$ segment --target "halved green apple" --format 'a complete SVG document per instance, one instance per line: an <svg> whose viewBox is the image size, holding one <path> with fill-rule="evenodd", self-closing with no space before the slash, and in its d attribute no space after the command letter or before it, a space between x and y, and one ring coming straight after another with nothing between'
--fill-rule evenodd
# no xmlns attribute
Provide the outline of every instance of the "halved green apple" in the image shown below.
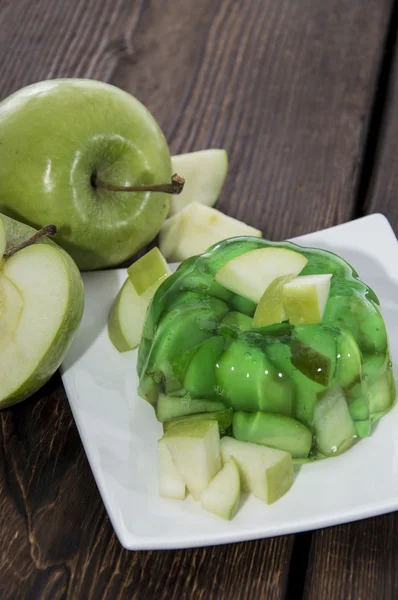
<svg viewBox="0 0 398 600"><path fill-rule="evenodd" d="M218 271L215 276L215 280L228 289L259 304L261 298L268 287L274 280L281 277L290 275L296 277L302 270L308 261L307 258L298 252L283 248L268 247L253 250L240 255L225 263Z"/></svg>
<svg viewBox="0 0 398 600"><path fill-rule="evenodd" d="M165 260L158 249L154 248L129 267L128 272L129 278L125 281L112 306L108 319L108 335L115 348L120 352L125 352L134 348L140 343L147 310L154 294L164 279L168 277L171 272Z"/></svg>
<svg viewBox="0 0 398 600"><path fill-rule="evenodd" d="M185 185L183 190L179 195L175 195L171 197L170 209L169 216L172 216L183 209L189 203L196 202L212 207L218 198L225 180L228 169L228 159L227 152L222 149L207 149L179 155L171 157L173 173L177 173L185 179Z"/></svg>
<svg viewBox="0 0 398 600"><path fill-rule="evenodd" d="M38 232L31 228L6 217L0 217L0 230L6 229L8 250L13 247L15 251L4 258L0 266L0 409L13 404L26 398L43 385L60 365L77 329L82 315L84 298L82 281L78 269L69 255L50 240L42 239L38 240L27 247L21 248L20 243ZM2 234L1 244L4 249L4 239Z"/></svg>
<svg viewBox="0 0 398 600"><path fill-rule="evenodd" d="M202 493L200 499L202 508L222 518L229 520L234 516L238 507L240 498L240 479L239 470L235 460L231 457L225 464L221 470L214 477L207 488Z"/></svg>
<svg viewBox="0 0 398 600"><path fill-rule="evenodd" d="M283 287L283 294L284 306L287 317L292 324L297 325L315 324L321 322L326 305L329 296L332 274L319 274L297 277L286 283Z"/></svg>
<svg viewBox="0 0 398 600"><path fill-rule="evenodd" d="M242 236L249 236L262 237L260 231L236 219L230 217L213 208L196 202L192 202L179 212L165 221L159 233L159 248L168 261L181 261L204 252L211 246L216 243L231 237Z"/></svg>

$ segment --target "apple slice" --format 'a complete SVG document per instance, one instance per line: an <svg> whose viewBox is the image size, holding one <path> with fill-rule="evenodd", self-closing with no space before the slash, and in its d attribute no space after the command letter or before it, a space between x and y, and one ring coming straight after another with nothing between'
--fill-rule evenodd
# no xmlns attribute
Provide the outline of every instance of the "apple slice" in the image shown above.
<svg viewBox="0 0 398 600"><path fill-rule="evenodd" d="M240 479L239 470L235 460L231 457L225 464L212 480L209 485L202 493L200 499L202 508L222 518L229 520L234 516L238 507L240 498Z"/></svg>
<svg viewBox="0 0 398 600"><path fill-rule="evenodd" d="M285 494L290 488L293 483L293 466L291 454L281 450L274 449L248 442L240 441L230 437L222 437L220 444L222 459L225 464L232 456L238 465L243 487L261 500L269 504L273 503Z"/></svg>
<svg viewBox="0 0 398 600"><path fill-rule="evenodd" d="M186 485L176 466L168 449L164 439L158 440L157 451L158 483L160 496L180 500L184 500L186 493Z"/></svg>
<svg viewBox="0 0 398 600"><path fill-rule="evenodd" d="M283 295L283 291L284 285L293 279L293 275L287 275L276 278L267 288L261 298L254 314L252 326L257 328L280 323L287 319L286 313L284 308Z"/></svg>
<svg viewBox="0 0 398 600"><path fill-rule="evenodd" d="M163 280L169 276L171 272L165 260L158 249L154 248L129 267L128 272L129 278L125 281L112 306L108 319L108 335L115 348L120 352L125 352L134 348L140 343L147 310L153 296Z"/></svg>
<svg viewBox="0 0 398 600"><path fill-rule="evenodd" d="M257 303L258 303L270 284L277 278L288 275L297 276L305 266L308 259L298 252L284 248L267 247L253 250L240 255L226 262L218 271L215 276L216 281L228 289Z"/></svg>
<svg viewBox="0 0 398 600"><path fill-rule="evenodd" d="M3 261L3 256L6 249L6 232L5 225L3 220L0 215L0 268Z"/></svg>
<svg viewBox="0 0 398 600"><path fill-rule="evenodd" d="M283 290L284 307L288 318L292 324L297 325L315 324L321 322L329 295L331 282L332 274L320 274L297 277L284 285Z"/></svg>
<svg viewBox="0 0 398 600"><path fill-rule="evenodd" d="M212 207L215 203L220 193L226 177L228 169L228 159L227 152L222 149L208 149L175 156L171 158L173 173L177 173L185 179L185 185L183 191L178 195L171 196L169 217L181 211L188 204L192 202L197 202Z"/></svg>
<svg viewBox="0 0 398 600"><path fill-rule="evenodd" d="M150 288L156 284L156 290L161 282L171 274L171 271L166 261L157 247L155 247L148 252L130 266L127 270L128 275L130 280L133 285L135 290L139 296L143 295Z"/></svg>
<svg viewBox="0 0 398 600"><path fill-rule="evenodd" d="M199 500L202 492L221 468L219 427L216 420L193 421L182 422L169 429L162 438L165 442L175 464L193 498Z"/></svg>
<svg viewBox="0 0 398 600"><path fill-rule="evenodd" d="M232 218L214 209L197 202L192 202L181 211L165 221L159 233L159 248L168 261L181 261L204 252L214 244L231 237L244 236L262 237L260 231L238 220Z"/></svg>

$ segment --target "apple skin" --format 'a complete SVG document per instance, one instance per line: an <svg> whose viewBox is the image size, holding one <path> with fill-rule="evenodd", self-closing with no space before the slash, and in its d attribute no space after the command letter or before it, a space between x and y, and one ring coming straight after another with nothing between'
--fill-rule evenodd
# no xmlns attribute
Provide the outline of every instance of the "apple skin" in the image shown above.
<svg viewBox="0 0 398 600"><path fill-rule="evenodd" d="M61 79L42 82L23 88L0 103L0 212L37 228L53 222L59 230L55 241L69 252L81 270L99 269L117 265L126 260L156 236L169 210L169 198L167 194L156 192L113 192L92 186L92 176L96 174L104 182L116 185L130 185L168 183L171 178L171 160L167 142L153 117L137 99L114 86L101 82L79 79Z"/></svg>
<svg viewBox="0 0 398 600"><path fill-rule="evenodd" d="M19 403L41 388L50 378L60 366L72 342L80 324L84 307L84 290L81 275L74 261L62 248L47 238L41 238L34 244L51 244L63 258L69 281L69 292L68 309L65 313L54 340L32 374L16 389L0 402L0 409ZM5 224L7 239L7 249L30 237L36 231L30 227L0 214Z"/></svg>

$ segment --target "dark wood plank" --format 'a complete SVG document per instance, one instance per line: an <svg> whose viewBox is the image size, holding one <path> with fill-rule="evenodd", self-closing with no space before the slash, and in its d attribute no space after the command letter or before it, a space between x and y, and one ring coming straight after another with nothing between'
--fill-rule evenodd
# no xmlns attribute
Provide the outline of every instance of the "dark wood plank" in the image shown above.
<svg viewBox="0 0 398 600"><path fill-rule="evenodd" d="M396 543L398 527L398 513L316 532L313 536L305 588L305 599L316 600L320 598L332 598L337 600L378 599L392 600L398 597L398 551ZM385 55L385 65L379 91L380 96L376 103L375 128L368 141L371 146L368 150L370 159L364 167L373 171L363 173L365 181L363 192L368 194L358 198L358 209L361 214L380 212L387 216L396 232L398 232L398 205L396 201L398 185L398 49L395 43L395 61L392 49L396 40L397 8L390 23L392 29Z"/></svg>
<svg viewBox="0 0 398 600"><path fill-rule="evenodd" d="M44 78L67 76L91 77L110 81L136 94L157 117L175 152L214 146L226 147L230 156L230 175L219 206L228 213L263 228L267 238L286 237L346 220L351 216L359 160L384 32L391 4L391 0L280 0L216 1L76 0L60 3L55 0L6 0L0 4L0 46L4 59L0 65L0 93L2 97L25 84ZM293 538L280 538L230 546L175 552L128 553L121 548L113 533L98 494L57 376L30 401L1 413L0 518L0 594L2 599L47 598L218 598L284 598Z"/></svg>
<svg viewBox="0 0 398 600"><path fill-rule="evenodd" d="M398 532L398 515L391 514L384 516L320 531L313 535L304 598L308 600L330 599L337 600L395 600L398 596L398 547L396 543Z"/></svg>
<svg viewBox="0 0 398 600"><path fill-rule="evenodd" d="M396 34L396 28L398 21L398 14L395 14L395 19L393 25L395 35L391 35L395 50L390 49L390 72L386 74L388 81L385 92L384 104L380 118L380 128L377 139L373 140L375 147L375 160L370 181L370 185L367 196L361 199L363 203L363 212L368 213L381 212L388 218L396 233L398 229L398 206L397 202L398 174L397 166L398 162L398 50Z"/></svg>

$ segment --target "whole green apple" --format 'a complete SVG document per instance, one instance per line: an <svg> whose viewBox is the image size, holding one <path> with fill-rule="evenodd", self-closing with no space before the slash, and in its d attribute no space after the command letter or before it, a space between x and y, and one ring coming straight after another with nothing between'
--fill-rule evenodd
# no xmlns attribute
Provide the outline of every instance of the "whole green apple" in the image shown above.
<svg viewBox="0 0 398 600"><path fill-rule="evenodd" d="M37 228L50 222L56 224L58 232L56 241L68 251L82 270L105 268L121 263L153 239L158 232L169 210L169 196L164 192L141 191L112 191L106 187L153 185L169 183L171 178L171 161L167 143L157 123L145 107L133 96L109 84L90 80L61 79L37 83L22 89L0 103L0 212Z"/></svg>
<svg viewBox="0 0 398 600"><path fill-rule="evenodd" d="M75 335L83 313L84 297L83 285L79 270L73 260L64 250L47 238L35 239L41 234L25 225L0 214L0 408L12 405L25 399L41 387L53 374L60 365Z"/></svg>

